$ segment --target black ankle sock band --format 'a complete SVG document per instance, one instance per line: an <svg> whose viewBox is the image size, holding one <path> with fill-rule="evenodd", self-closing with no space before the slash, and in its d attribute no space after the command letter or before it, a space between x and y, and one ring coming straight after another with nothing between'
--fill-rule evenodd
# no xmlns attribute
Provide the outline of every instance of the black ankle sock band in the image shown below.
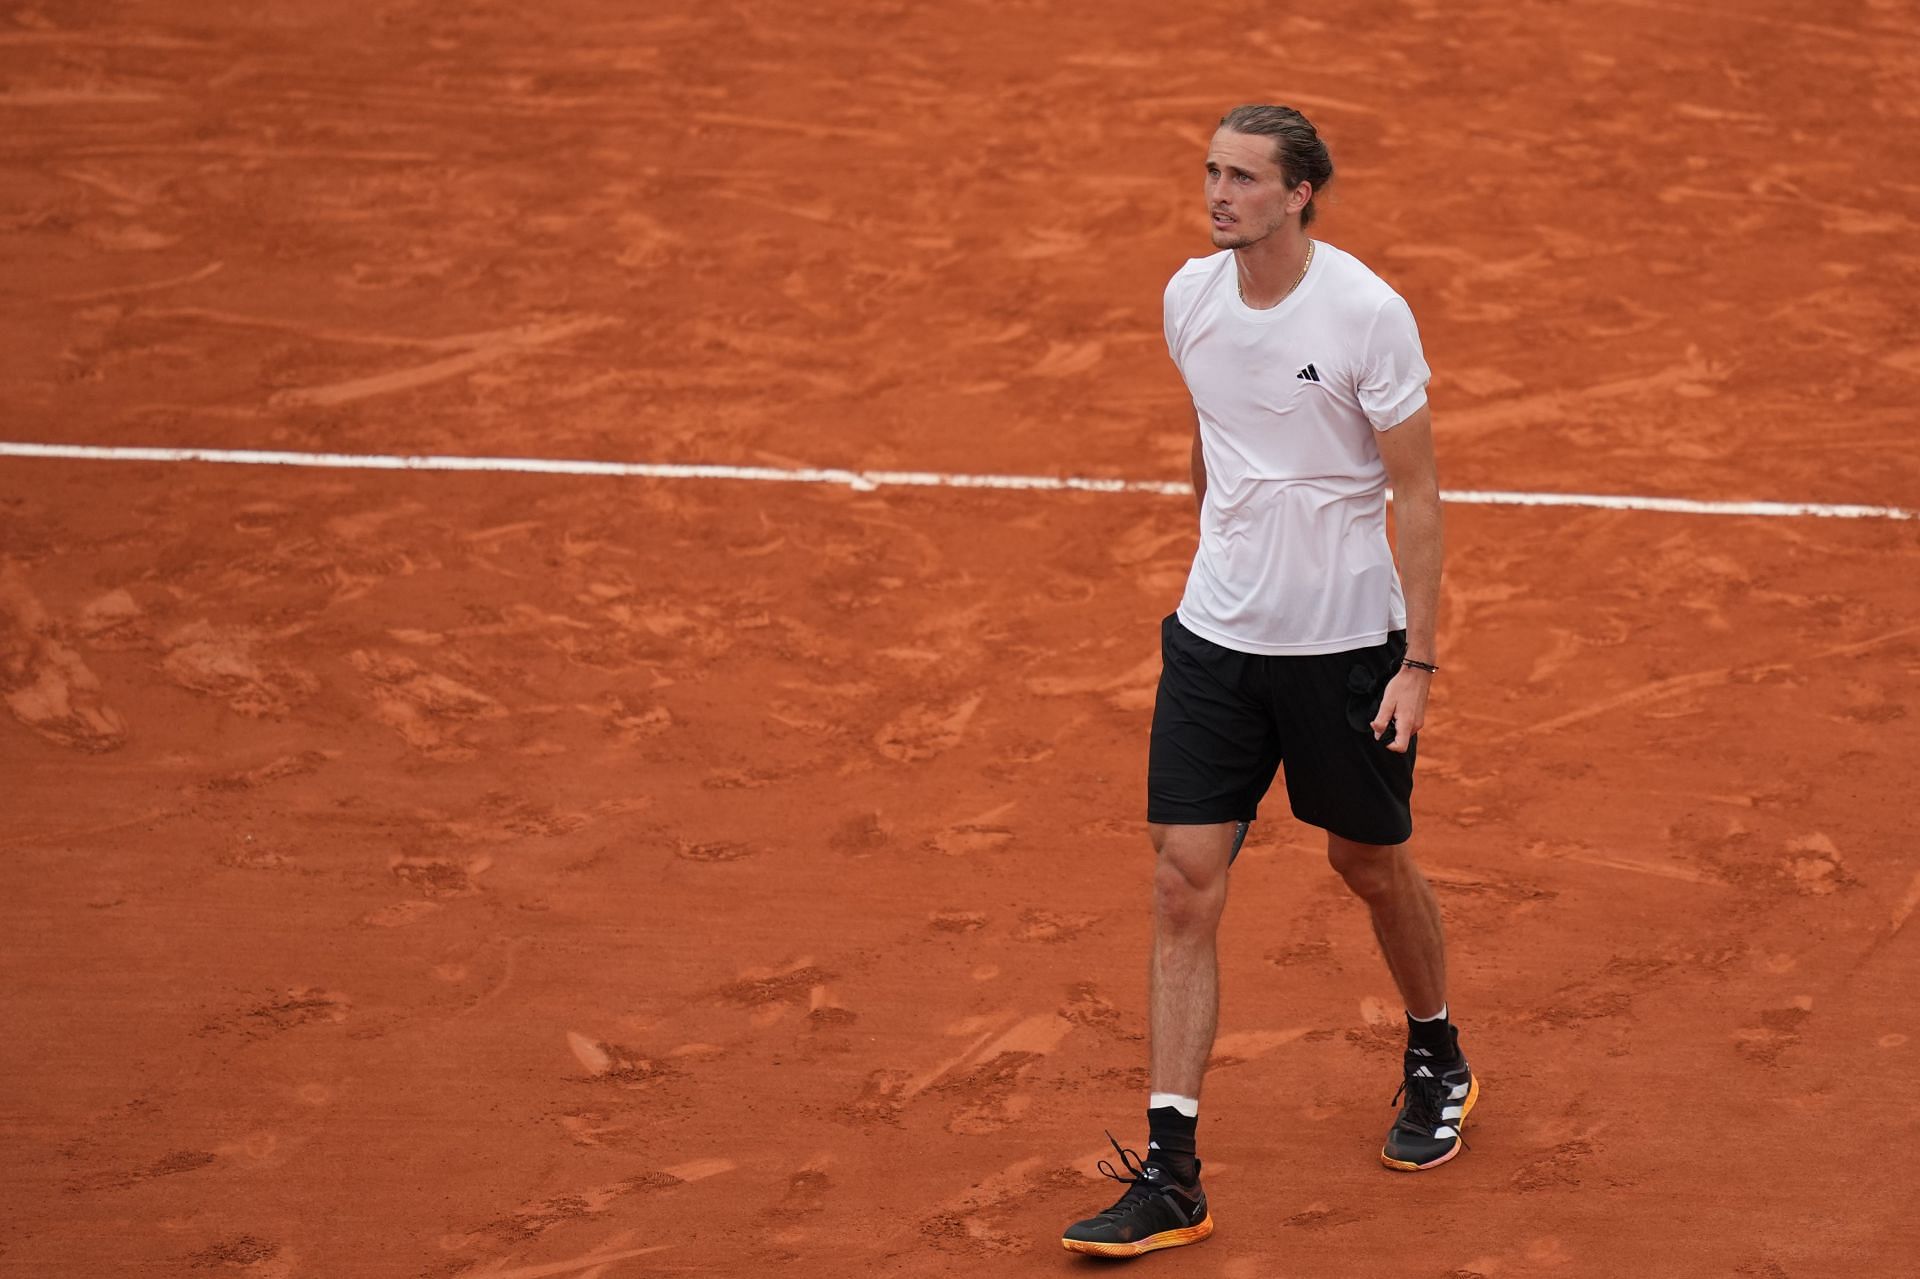
<svg viewBox="0 0 1920 1279"><path fill-rule="evenodd" d="M1455 1032L1448 1018L1437 1018L1431 1021L1417 1021L1409 1014L1407 1019L1409 1048L1422 1051L1424 1055L1446 1059L1452 1058L1456 1052Z"/></svg>
<svg viewBox="0 0 1920 1279"><path fill-rule="evenodd" d="M1172 1107L1149 1108L1148 1115L1150 1135L1148 1161L1160 1164L1179 1181L1190 1184L1197 1180L1199 1165L1196 1154L1197 1117L1189 1117Z"/></svg>

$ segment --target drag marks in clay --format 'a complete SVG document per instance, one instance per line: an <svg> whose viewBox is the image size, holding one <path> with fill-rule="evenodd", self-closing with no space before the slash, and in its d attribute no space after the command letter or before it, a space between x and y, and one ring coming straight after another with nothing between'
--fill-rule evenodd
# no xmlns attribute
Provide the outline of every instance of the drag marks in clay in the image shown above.
<svg viewBox="0 0 1920 1279"><path fill-rule="evenodd" d="M1022 912L1019 924L1011 934L1016 941L1058 944L1070 941L1091 929L1103 918L1099 914L1028 909Z"/></svg>
<svg viewBox="0 0 1920 1279"><path fill-rule="evenodd" d="M1208 1064L1208 1070L1219 1070L1261 1058L1286 1045L1306 1037L1311 1031L1310 1026L1278 1030L1259 1030L1229 1033L1217 1037Z"/></svg>
<svg viewBox="0 0 1920 1279"><path fill-rule="evenodd" d="M115 750L126 742L127 726L118 712L107 702L99 678L73 648L63 642L42 604L31 592L22 574L10 564L0 566L0 693L15 719L51 743L92 754Z"/></svg>
<svg viewBox="0 0 1920 1279"><path fill-rule="evenodd" d="M1011 801L947 827L928 838L921 847L948 856L967 856L1002 851L1015 841L1015 829L1001 821L1018 807L1017 801Z"/></svg>
<svg viewBox="0 0 1920 1279"><path fill-rule="evenodd" d="M126 590L116 588L82 606L73 629L92 646L104 651L157 650L162 674L181 689L216 700L248 718L283 717L312 698L321 685L313 672L266 655L264 650L277 636L203 619L179 625L156 636L149 616ZM125 741L127 729L120 715L103 701L100 682L78 653L63 641L16 569L0 572L0 688L16 718L52 741L91 753L113 749Z"/></svg>
<svg viewBox="0 0 1920 1279"><path fill-rule="evenodd" d="M1557 1273L1577 1258L1558 1237L1548 1235L1532 1237L1494 1254L1476 1256L1447 1275L1445 1279L1505 1279L1509 1276L1528 1276Z"/></svg>
<svg viewBox="0 0 1920 1279"><path fill-rule="evenodd" d="M1577 1189L1582 1183L1586 1163L1598 1151L1595 1141L1588 1137L1579 1137L1561 1142L1544 1152L1530 1158L1508 1177L1507 1184L1512 1191L1524 1193Z"/></svg>
<svg viewBox="0 0 1920 1279"><path fill-rule="evenodd" d="M475 1272L472 1260L455 1259L424 1271L420 1279L456 1279L466 1274L476 1279L606 1279L615 1264L635 1258L666 1251L675 1245L659 1244L635 1248L625 1246L640 1235L635 1230L622 1230L588 1253L561 1261L504 1268L496 1261ZM458 1249L465 1246L464 1238L442 1239L443 1248Z"/></svg>
<svg viewBox="0 0 1920 1279"><path fill-rule="evenodd" d="M626 1045L570 1030L565 1037L566 1048L585 1075L572 1081L587 1091L586 1100L573 1102L553 1117L571 1145L622 1149L644 1144L657 1122L662 1095L658 1090L697 1077L699 1064L725 1055L725 1050L710 1044L685 1044L665 1054L647 1054Z"/></svg>
<svg viewBox="0 0 1920 1279"><path fill-rule="evenodd" d="M399 928L418 923L439 913L443 908L440 903L428 900L412 899L390 904L362 916L359 922L363 925L376 928Z"/></svg>
<svg viewBox="0 0 1920 1279"><path fill-rule="evenodd" d="M1098 987L1093 982L1079 982L1069 988L1067 1001L1059 1008L1059 1015L1071 1023L1123 1039L1136 1039L1140 1036L1123 1030L1121 1012L1100 994Z"/></svg>
<svg viewBox="0 0 1920 1279"><path fill-rule="evenodd" d="M935 931L953 934L966 934L980 931L990 922L988 916L982 912L959 910L942 910L929 915L929 927Z"/></svg>
<svg viewBox="0 0 1920 1279"><path fill-rule="evenodd" d="M474 757L475 751L449 721L474 721L503 718L508 712L492 697L447 676L427 670L408 657L358 649L348 655L348 662L371 684L374 718L397 731L410 746L433 758L456 761Z"/></svg>
<svg viewBox="0 0 1920 1279"><path fill-rule="evenodd" d="M474 1234L487 1241L510 1246L532 1241L556 1227L604 1214L623 1201L677 1187L685 1183L682 1179L662 1170L653 1170L624 1180L557 1194L525 1203L503 1216L480 1227Z"/></svg>
<svg viewBox="0 0 1920 1279"><path fill-rule="evenodd" d="M1752 813L1737 812L1714 818L1691 813L1670 827L1672 842L1686 851L1690 860L1715 879L1742 893L1770 898L1823 898L1860 888L1859 880L1849 871L1845 856L1830 836L1820 830L1787 836L1769 852L1759 840L1764 826L1752 820ZM1676 874L1702 874L1682 866Z"/></svg>
<svg viewBox="0 0 1920 1279"><path fill-rule="evenodd" d="M1116 675L1106 671L1082 676L1047 675L1029 677L1025 682L1030 692L1047 697L1074 697L1101 695L1106 705L1117 711L1138 712L1151 709L1160 672L1160 658L1154 656Z"/></svg>
<svg viewBox="0 0 1920 1279"><path fill-rule="evenodd" d="M243 1270L253 1277L292 1273L289 1266L268 1266L281 1257L282 1245L247 1234L238 1234L221 1239L189 1255L187 1261L191 1268L213 1270Z"/></svg>
<svg viewBox="0 0 1920 1279"><path fill-rule="evenodd" d="M475 879L492 866L492 858L480 854L457 863L443 859L395 854L389 860L389 871L394 881L413 890L429 901L438 902L454 898L472 896L482 891Z"/></svg>
<svg viewBox="0 0 1920 1279"><path fill-rule="evenodd" d="M963 1019L947 1028L949 1037L972 1037L966 1048L916 1075L897 1069L873 1070L843 1114L855 1123L898 1123L907 1106L923 1095L938 1098L952 1105L945 1124L948 1131L963 1135L995 1132L1017 1121L1032 1106L1032 1097L1018 1090L1024 1074L1057 1049L1076 1023L1059 1013L1036 1014L1010 1023L1011 1013Z"/></svg>
<svg viewBox="0 0 1920 1279"><path fill-rule="evenodd" d="M894 1068L882 1068L870 1072L862 1084L856 1097L841 1110L842 1117L856 1126L863 1127L879 1124L899 1126L903 1112L913 1096L913 1077L909 1072Z"/></svg>
<svg viewBox="0 0 1920 1279"><path fill-rule="evenodd" d="M623 745L633 746L666 733L674 727L674 717L668 708L657 703L641 702L613 694L598 708L582 707L602 719L608 731Z"/></svg>
<svg viewBox="0 0 1920 1279"><path fill-rule="evenodd" d="M886 848L893 833L879 812L870 810L841 818L827 839L827 847L836 853L849 858L862 859L870 857Z"/></svg>
<svg viewBox="0 0 1920 1279"><path fill-rule="evenodd" d="M1297 1211L1283 1220L1281 1224L1287 1228L1313 1230L1326 1230L1359 1223L1367 1218L1349 1209L1337 1209L1324 1202L1316 1201Z"/></svg>
<svg viewBox="0 0 1920 1279"><path fill-rule="evenodd" d="M592 1039L578 1032L567 1033L567 1044L574 1057L592 1077L628 1088L644 1087L666 1078L673 1073L668 1067L619 1044Z"/></svg>
<svg viewBox="0 0 1920 1279"><path fill-rule="evenodd" d="M334 750L307 750L296 754L281 756L250 769L238 770L215 776L201 785L200 789L212 793L242 793L254 791L280 781L314 775L330 760L339 758L341 752Z"/></svg>
<svg viewBox="0 0 1920 1279"><path fill-rule="evenodd" d="M1734 1047L1741 1057L1752 1064L1768 1068L1781 1067L1781 1057L1800 1043L1802 1030L1813 1015L1814 1001L1811 995L1796 996L1788 1006L1766 1009L1758 1013L1757 1024L1741 1028L1734 1034Z"/></svg>
<svg viewBox="0 0 1920 1279"><path fill-rule="evenodd" d="M596 813L620 813L636 811L646 806L644 801L615 800L596 805L595 813L557 810L551 806L504 791L490 791L480 798L475 819L426 819L426 829L435 835L463 845L478 843L508 844L528 838L555 838L573 834L593 824Z"/></svg>
<svg viewBox="0 0 1920 1279"><path fill-rule="evenodd" d="M135 1169L97 1173L72 1180L66 1187L70 1193L125 1190L151 1180L197 1172L217 1163L217 1156L207 1151L176 1150Z"/></svg>
<svg viewBox="0 0 1920 1279"><path fill-rule="evenodd" d="M748 975L714 992L720 1000L754 1010L764 1010L775 1006L808 1004L812 1002L815 989L834 979L834 974L803 960L781 970Z"/></svg>
<svg viewBox="0 0 1920 1279"><path fill-rule="evenodd" d="M142 648L150 642L151 634L146 614L129 592L123 589L114 589L90 601L81 608L75 622L75 628L91 647L97 650L116 651Z"/></svg>
<svg viewBox="0 0 1920 1279"><path fill-rule="evenodd" d="M257 871L273 871L289 869L295 865L295 858L280 847L258 839L250 834L242 833L232 837L231 849L217 860L221 866L233 869Z"/></svg>
<svg viewBox="0 0 1920 1279"><path fill-rule="evenodd" d="M1022 1075L1043 1057L1045 1053L1015 1050L999 1052L960 1073L944 1079L930 1089L933 1093L953 1098L959 1104L945 1125L948 1131L961 1135L983 1135L1011 1126L1030 1110L1033 1098L1017 1091Z"/></svg>
<svg viewBox="0 0 1920 1279"><path fill-rule="evenodd" d="M835 1184L829 1172L835 1160L831 1153L821 1153L791 1174L778 1201L762 1211L769 1242L782 1249L801 1249L815 1236L816 1231L810 1220L825 1212Z"/></svg>
<svg viewBox="0 0 1920 1279"><path fill-rule="evenodd" d="M944 1253L1016 1255L1034 1251L1037 1242L1023 1212L1036 1200L1058 1199L1065 1193L1084 1194L1089 1186L1087 1176L1076 1167L1059 1165L1039 1156L1023 1159L945 1201L916 1224L920 1244ZM1058 1243L1051 1243L1057 1256Z"/></svg>
<svg viewBox="0 0 1920 1279"><path fill-rule="evenodd" d="M337 1025L347 1021L352 1010L352 1001L343 993L317 988L288 989L259 1000L242 1009L222 1014L206 1022L197 1033L201 1037L232 1036L252 1040L267 1039L302 1027Z"/></svg>
<svg viewBox="0 0 1920 1279"><path fill-rule="evenodd" d="M1848 874L1839 850L1829 836L1815 832L1788 842L1789 855L1781 867L1782 876L1797 893L1810 896L1824 896L1844 889L1858 887L1858 881Z"/></svg>
<svg viewBox="0 0 1920 1279"><path fill-rule="evenodd" d="M481 1226L441 1239L441 1248L455 1254L520 1248L556 1230L604 1218L628 1222L645 1211L639 1206L659 1196L670 1196L690 1185L734 1172L737 1164L725 1158L705 1158L683 1162L618 1180L558 1192L530 1200ZM567 1261L504 1267L505 1254L476 1272L492 1279L588 1274L624 1259L664 1250L672 1245L655 1245L632 1250L621 1246L640 1235L628 1229L587 1255ZM451 1276L467 1273L480 1259L454 1257L438 1272Z"/></svg>
<svg viewBox="0 0 1920 1279"><path fill-rule="evenodd" d="M1887 937L1890 939L1899 934L1920 907L1920 871L1916 871L1901 898L1894 906L1889 917Z"/></svg>
<svg viewBox="0 0 1920 1279"><path fill-rule="evenodd" d="M984 693L975 692L943 705L923 705L910 708L897 716L874 735L874 744L882 755L901 763L919 762L952 749L961 743L975 714L984 699Z"/></svg>
<svg viewBox="0 0 1920 1279"><path fill-rule="evenodd" d="M681 859L698 863L725 863L739 861L753 856L756 850L751 846L741 841L675 841L675 855Z"/></svg>
<svg viewBox="0 0 1920 1279"><path fill-rule="evenodd" d="M173 630L162 639L162 669L174 683L190 691L220 700L238 713L250 717L283 716L312 697L320 686L312 672L258 655L263 636L244 628L220 627L203 620Z"/></svg>
<svg viewBox="0 0 1920 1279"><path fill-rule="evenodd" d="M366 398L410 390L469 374L476 369L618 323L613 318L585 316L553 323L533 323L495 333L442 340L446 344L471 344L468 350L436 360L361 377L276 392L268 402L272 408L332 407Z"/></svg>

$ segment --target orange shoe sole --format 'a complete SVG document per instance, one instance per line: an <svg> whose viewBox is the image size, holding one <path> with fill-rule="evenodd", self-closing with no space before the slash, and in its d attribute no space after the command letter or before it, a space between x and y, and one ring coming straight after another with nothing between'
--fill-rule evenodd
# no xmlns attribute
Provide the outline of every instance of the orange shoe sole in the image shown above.
<svg viewBox="0 0 1920 1279"><path fill-rule="evenodd" d="M1208 1237L1214 1231L1210 1213L1201 1222L1191 1227L1161 1232L1142 1240L1125 1243L1102 1243L1065 1239L1061 1242L1066 1250L1087 1255L1122 1258L1137 1256L1153 1251L1196 1243Z"/></svg>

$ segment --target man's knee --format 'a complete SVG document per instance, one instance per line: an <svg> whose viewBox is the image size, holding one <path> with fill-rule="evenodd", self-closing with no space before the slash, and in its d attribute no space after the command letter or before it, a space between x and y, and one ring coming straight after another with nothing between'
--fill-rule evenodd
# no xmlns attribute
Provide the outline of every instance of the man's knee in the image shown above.
<svg viewBox="0 0 1920 1279"><path fill-rule="evenodd" d="M1157 857L1154 879L1154 910L1156 923L1162 930L1178 933L1203 931L1216 925L1224 906L1227 867L1231 849L1233 828L1155 826L1152 831Z"/></svg>
<svg viewBox="0 0 1920 1279"><path fill-rule="evenodd" d="M1348 888L1359 897L1371 901L1390 895L1403 879L1408 857L1406 845L1365 845L1330 835L1328 846L1328 859L1334 870L1341 875Z"/></svg>

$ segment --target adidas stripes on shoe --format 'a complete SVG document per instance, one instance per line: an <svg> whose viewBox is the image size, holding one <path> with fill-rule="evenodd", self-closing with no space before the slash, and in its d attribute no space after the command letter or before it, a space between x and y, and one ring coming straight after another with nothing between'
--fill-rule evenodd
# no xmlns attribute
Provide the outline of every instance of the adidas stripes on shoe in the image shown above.
<svg viewBox="0 0 1920 1279"><path fill-rule="evenodd" d="M1451 1061L1411 1046L1405 1054L1403 1083L1394 1100L1406 1100L1388 1135L1380 1157L1386 1167L1403 1171L1420 1171L1439 1166L1454 1158L1464 1146L1462 1135L1468 1115L1479 1099L1480 1084L1458 1047L1457 1033L1454 1029Z"/></svg>

